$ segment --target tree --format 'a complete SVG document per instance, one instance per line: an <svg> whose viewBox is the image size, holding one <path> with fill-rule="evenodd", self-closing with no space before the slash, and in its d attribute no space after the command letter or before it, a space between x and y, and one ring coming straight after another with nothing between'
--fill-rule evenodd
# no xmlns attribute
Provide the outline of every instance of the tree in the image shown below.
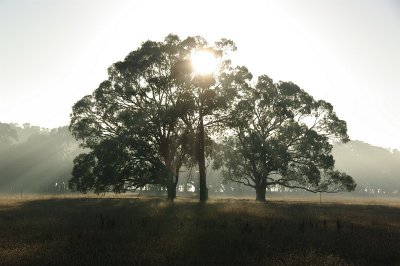
<svg viewBox="0 0 400 266"><path fill-rule="evenodd" d="M82 141L82 146L91 149L89 153L78 156L74 162L73 176L70 182L70 187L82 191L93 190L98 193L107 191L122 192L149 184L160 184L167 187L169 200L176 198L176 188L180 168L195 150L193 143L199 140L195 133L200 109L203 116L218 117L217 110L227 105L222 100L230 91L226 82L235 80L229 77L236 71L230 65L230 61L224 61L220 70L222 82L217 83L213 76L199 78L194 77L190 57L193 51L206 48L211 49L202 37L190 37L181 41L178 36L168 35L163 42L146 41L138 49L130 53L123 61L113 64L109 69L109 78L100 84L93 94L84 97L74 105L71 117L70 130L76 138ZM227 47L234 44L230 41L223 39L212 48L214 52L222 54ZM210 82L207 89L201 86L205 82ZM215 90L209 90L214 85ZM224 89L224 93L217 93ZM220 84L217 89L215 84Z"/></svg>
<svg viewBox="0 0 400 266"><path fill-rule="evenodd" d="M339 119L336 115L331 104L321 100L317 101L307 93L291 82L280 82L276 84L268 77L264 75L259 78L255 86L242 87L242 99L235 104L228 125L232 135L225 139L223 151L223 159L216 163L223 167L223 174L225 181L232 181L254 188L256 192L256 200L265 201L266 188L277 185L292 188L298 188L313 192L336 192L344 190L353 191L356 185L350 175L334 170L334 160L331 154L332 146L331 141L347 142L349 138L345 121Z"/></svg>
<svg viewBox="0 0 400 266"><path fill-rule="evenodd" d="M17 132L13 126L9 124L0 122L0 147L3 146L9 145L17 141L18 140L18 136Z"/></svg>
<svg viewBox="0 0 400 266"><path fill-rule="evenodd" d="M170 35L162 42L147 41L143 43L140 48L130 53L123 61L113 64L109 69L109 79L102 82L92 95L87 95L74 105L71 117L70 129L76 138L83 141L83 147L90 148L91 152L78 156L74 162L73 177L70 181L70 187L84 192L93 189L98 193L107 191L122 192L149 184L162 184L168 188L168 198L175 199L175 188L185 148L183 139L186 133L178 117L189 108L183 103L184 87L177 87L172 69L191 50L176 36Z"/></svg>
<svg viewBox="0 0 400 266"><path fill-rule="evenodd" d="M201 38L197 38L197 46L196 51L205 52L211 54L220 59L220 65L215 73L194 73L193 69L182 67L180 73L180 81L188 87L196 107L195 112L191 115L197 118L191 121L197 121L197 137L195 157L198 163L199 171L199 175L200 201L206 201L208 198L208 190L206 182L206 140L212 134L219 131L225 127L227 117L230 111L230 104L239 96L237 92L240 90L240 87L245 85L251 80L252 76L245 67L231 67L231 61L226 57L229 53L236 50L235 44L231 41L226 39L222 39L213 46L208 46L207 42ZM186 123L186 116L182 119L189 127L194 123ZM185 67L191 64L187 62L182 62Z"/></svg>

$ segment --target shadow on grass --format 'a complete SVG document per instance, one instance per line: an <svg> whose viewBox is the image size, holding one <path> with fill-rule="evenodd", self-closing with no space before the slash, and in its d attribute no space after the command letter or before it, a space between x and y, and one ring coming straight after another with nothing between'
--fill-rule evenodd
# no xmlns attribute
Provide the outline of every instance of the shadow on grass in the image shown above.
<svg viewBox="0 0 400 266"><path fill-rule="evenodd" d="M142 198L138 199L120 198L68 198L27 201L15 207L0 211L0 261L7 265L268 265L400 265L400 209L394 207L359 205L297 203L276 201L265 204L246 200L218 200L203 204L190 200L181 200L171 203L159 198Z"/></svg>

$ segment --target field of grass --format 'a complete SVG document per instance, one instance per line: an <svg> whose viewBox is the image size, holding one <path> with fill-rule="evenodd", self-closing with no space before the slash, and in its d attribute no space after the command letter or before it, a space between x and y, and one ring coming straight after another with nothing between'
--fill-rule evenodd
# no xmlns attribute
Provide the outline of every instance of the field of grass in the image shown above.
<svg viewBox="0 0 400 266"><path fill-rule="evenodd" d="M187 198L179 198L172 204L162 198L130 197L36 196L12 197L0 197L0 265L7 265L400 265L400 200L368 200L330 197L323 199L323 203L319 205L319 197L311 199L274 197L268 203L259 203L251 199L213 199L205 204L198 203L197 199Z"/></svg>

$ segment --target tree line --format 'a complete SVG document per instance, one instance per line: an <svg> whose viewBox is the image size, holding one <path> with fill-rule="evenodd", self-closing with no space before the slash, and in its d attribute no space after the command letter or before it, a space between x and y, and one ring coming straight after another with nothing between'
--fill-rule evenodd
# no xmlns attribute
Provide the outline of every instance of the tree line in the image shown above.
<svg viewBox="0 0 400 266"><path fill-rule="evenodd" d="M33 192L38 193L69 193L68 181L71 177L71 173L73 166L72 162L75 157L84 151L72 136L67 127L48 129L26 124L22 125L14 124L0 123L0 192L7 193ZM400 187L400 152L396 150L390 150L378 147L359 141L351 141L345 144L335 143L332 152L335 162L335 169L349 173L357 183L356 191L357 195L392 196L399 195ZM223 168L213 169L215 155L209 156L207 151L206 161L207 171L207 186L211 195L249 196L254 194L254 189L225 179L222 174ZM194 163L182 167L177 185L177 191L182 195L193 195L198 193L199 187L198 166ZM164 195L166 189L159 185L146 185L139 190L140 194L155 193ZM301 189L291 189L278 185L268 187L267 191L276 192L301 193ZM215 146L214 150L218 150Z"/></svg>
<svg viewBox="0 0 400 266"><path fill-rule="evenodd" d="M21 125L4 123L0 123L0 192L14 193L27 192L48 192L55 193L68 190L68 181L71 176L71 170L73 166L72 160L84 150L79 148L78 142L74 139L66 126L54 129L43 128L27 124Z"/></svg>
<svg viewBox="0 0 400 266"><path fill-rule="evenodd" d="M349 173L356 179L357 183L356 191L363 194L373 194L400 195L400 150L391 150L375 146L359 141L352 141L345 145L341 144L335 145L332 153L336 161L336 168Z"/></svg>

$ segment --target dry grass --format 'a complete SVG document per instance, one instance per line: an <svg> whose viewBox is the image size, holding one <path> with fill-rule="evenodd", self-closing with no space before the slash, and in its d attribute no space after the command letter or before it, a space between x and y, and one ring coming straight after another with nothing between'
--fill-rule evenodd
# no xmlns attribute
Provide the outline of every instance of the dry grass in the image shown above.
<svg viewBox="0 0 400 266"><path fill-rule="evenodd" d="M319 204L319 197L308 198L292 197L288 198L274 197L266 204L256 202L252 199L213 199L202 205L192 198L178 198L174 204L159 198L139 198L127 195L106 197L73 195L63 196L47 196L25 195L21 200L19 195L14 197L0 197L0 264L5 265L400 265L400 204L398 199L373 199L367 200L347 198L323 197L323 204Z"/></svg>

